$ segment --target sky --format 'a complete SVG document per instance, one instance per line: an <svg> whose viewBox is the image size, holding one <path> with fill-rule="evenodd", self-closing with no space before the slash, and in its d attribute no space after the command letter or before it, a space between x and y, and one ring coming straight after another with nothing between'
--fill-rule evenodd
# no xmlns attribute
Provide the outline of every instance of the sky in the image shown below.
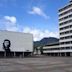
<svg viewBox="0 0 72 72"><path fill-rule="evenodd" d="M11 31L20 32L29 33L33 34L33 38L35 42L36 41L40 40L45 37L54 37L59 38L59 31L58 27L59 29L58 18L58 9L59 9L69 2L69 0L0 0L0 30L4 30Z"/></svg>

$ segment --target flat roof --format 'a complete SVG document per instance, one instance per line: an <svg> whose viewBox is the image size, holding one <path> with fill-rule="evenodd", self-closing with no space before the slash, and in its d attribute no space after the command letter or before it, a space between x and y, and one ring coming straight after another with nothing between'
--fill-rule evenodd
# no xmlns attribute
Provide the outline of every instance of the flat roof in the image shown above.
<svg viewBox="0 0 72 72"><path fill-rule="evenodd" d="M9 32L16 33L27 34L32 35L34 34L28 33L20 32L14 31L2 30L0 30L2 32Z"/></svg>

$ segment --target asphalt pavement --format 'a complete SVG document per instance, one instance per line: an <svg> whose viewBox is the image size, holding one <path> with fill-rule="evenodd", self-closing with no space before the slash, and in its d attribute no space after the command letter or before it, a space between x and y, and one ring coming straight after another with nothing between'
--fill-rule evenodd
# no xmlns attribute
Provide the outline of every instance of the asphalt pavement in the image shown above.
<svg viewBox="0 0 72 72"><path fill-rule="evenodd" d="M41 58L0 58L0 72L72 72L72 57L41 57L43 58L39 57Z"/></svg>

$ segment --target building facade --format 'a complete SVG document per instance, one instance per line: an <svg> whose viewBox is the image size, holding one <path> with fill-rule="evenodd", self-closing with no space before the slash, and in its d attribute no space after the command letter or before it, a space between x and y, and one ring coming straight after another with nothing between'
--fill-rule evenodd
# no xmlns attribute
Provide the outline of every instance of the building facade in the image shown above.
<svg viewBox="0 0 72 72"><path fill-rule="evenodd" d="M33 38L32 34L24 33L17 32L5 31L0 31L0 56L2 56L7 57L5 56L14 57L23 57L29 55L33 52Z"/></svg>
<svg viewBox="0 0 72 72"><path fill-rule="evenodd" d="M59 42L60 46L59 44L60 49L64 54L67 53L70 55L71 55L72 49L72 0L70 0L69 3L62 8L60 8L58 13L59 15L59 34L60 38Z"/></svg>
<svg viewBox="0 0 72 72"><path fill-rule="evenodd" d="M46 54L50 55L57 54L59 56L72 56L72 0L70 0L68 4L58 10L59 19L58 17L59 21L59 39L60 37L59 42L59 46L58 44L54 44L52 45L53 44L46 46L43 47L44 50L45 48L44 53L48 53ZM52 51L52 49L53 49L53 50ZM51 54L51 53L52 53L53 54Z"/></svg>
<svg viewBox="0 0 72 72"><path fill-rule="evenodd" d="M43 48L43 52L45 55L52 56L60 56L60 52L59 43L53 43L51 44L45 45Z"/></svg>

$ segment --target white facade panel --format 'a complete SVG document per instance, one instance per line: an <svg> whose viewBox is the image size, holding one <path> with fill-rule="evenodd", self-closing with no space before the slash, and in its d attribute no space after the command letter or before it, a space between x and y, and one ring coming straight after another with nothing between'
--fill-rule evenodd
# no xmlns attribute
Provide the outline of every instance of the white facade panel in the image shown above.
<svg viewBox="0 0 72 72"><path fill-rule="evenodd" d="M11 50L11 51L24 52L28 51L31 52L33 51L33 39L32 34L24 33L15 32L5 31L0 31L0 51L3 51L3 43L5 39L6 39L10 40L11 44L10 48Z"/></svg>
<svg viewBox="0 0 72 72"><path fill-rule="evenodd" d="M72 50L70 49L66 49L68 50L58 50L48 51L44 51L44 53L56 53L67 52L72 52Z"/></svg>
<svg viewBox="0 0 72 72"><path fill-rule="evenodd" d="M72 14L72 12L65 14L59 17L59 19L64 18L64 17L69 15Z"/></svg>
<svg viewBox="0 0 72 72"><path fill-rule="evenodd" d="M65 42L72 41L72 39L63 39L58 42Z"/></svg>
<svg viewBox="0 0 72 72"><path fill-rule="evenodd" d="M62 44L64 45L60 45L60 47L72 47L72 44Z"/></svg>
<svg viewBox="0 0 72 72"><path fill-rule="evenodd" d="M59 48L59 45L55 46L48 46L42 48L44 49L48 49L55 48Z"/></svg>

